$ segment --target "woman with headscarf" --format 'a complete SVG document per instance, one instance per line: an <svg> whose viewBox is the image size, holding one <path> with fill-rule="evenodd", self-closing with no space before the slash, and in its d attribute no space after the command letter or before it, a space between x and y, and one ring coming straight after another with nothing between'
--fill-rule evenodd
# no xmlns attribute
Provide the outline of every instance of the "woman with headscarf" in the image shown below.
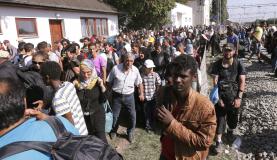
<svg viewBox="0 0 277 160"><path fill-rule="evenodd" d="M105 133L105 112L104 108L101 104L105 102L106 98L105 97L106 88L105 87L102 79L97 76L97 73L92 61L87 59L86 59L81 62L80 67L80 77L77 82L75 80L75 84L77 91L78 97L79 97L84 114L85 119L89 134L90 135L94 135L101 139L105 142L107 143L107 141Z"/></svg>

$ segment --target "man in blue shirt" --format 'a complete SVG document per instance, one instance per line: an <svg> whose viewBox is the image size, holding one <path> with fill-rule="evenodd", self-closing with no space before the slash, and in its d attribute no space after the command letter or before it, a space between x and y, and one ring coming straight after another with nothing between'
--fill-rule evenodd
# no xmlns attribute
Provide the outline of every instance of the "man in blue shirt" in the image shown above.
<svg viewBox="0 0 277 160"><path fill-rule="evenodd" d="M0 77L0 148L4 146L14 142L25 141L37 141L54 142L57 140L55 135L51 127L45 121L37 120L35 119L44 119L48 116L39 111L31 109L26 109L25 104L25 91L21 83L10 78L4 78ZM50 155L47 155L34 150L30 150L28 151L22 152L9 157L5 158L5 160L42 160L51 160ZM73 125L65 119L59 116L59 118L62 122L67 130L75 135L79 134L77 129L75 129ZM25 116L28 115L36 115L36 118L29 118Z"/></svg>
<svg viewBox="0 0 277 160"><path fill-rule="evenodd" d="M228 35L227 39L227 43L230 43L234 45L235 49L235 56L239 55L238 54L239 44L239 40L238 36L234 33L234 29L230 26L227 26L227 37Z"/></svg>

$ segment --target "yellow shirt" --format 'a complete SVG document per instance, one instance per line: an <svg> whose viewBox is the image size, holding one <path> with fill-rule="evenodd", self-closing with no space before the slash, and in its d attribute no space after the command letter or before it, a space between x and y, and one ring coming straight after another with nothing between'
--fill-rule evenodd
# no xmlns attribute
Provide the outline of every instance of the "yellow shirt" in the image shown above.
<svg viewBox="0 0 277 160"><path fill-rule="evenodd" d="M258 28L257 26L253 35L256 39L257 40L260 42L263 34L263 29L262 28L258 26Z"/></svg>

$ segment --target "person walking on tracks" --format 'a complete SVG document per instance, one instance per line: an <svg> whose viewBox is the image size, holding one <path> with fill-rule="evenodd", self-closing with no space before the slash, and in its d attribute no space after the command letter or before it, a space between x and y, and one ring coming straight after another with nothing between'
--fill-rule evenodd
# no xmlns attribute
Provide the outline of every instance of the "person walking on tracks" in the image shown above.
<svg viewBox="0 0 277 160"><path fill-rule="evenodd" d="M214 63L212 72L214 85L218 85L219 89L219 102L215 106L217 119L216 140L216 145L215 149L216 153L222 152L222 141L221 137L225 130L227 120L228 127L227 134L227 138L232 139L233 137L233 130L237 127L239 114L239 109L241 105L242 97L245 90L245 85L246 71L243 65L238 59L234 58L235 48L233 44L229 43L224 46L223 54L224 52L224 57Z"/></svg>

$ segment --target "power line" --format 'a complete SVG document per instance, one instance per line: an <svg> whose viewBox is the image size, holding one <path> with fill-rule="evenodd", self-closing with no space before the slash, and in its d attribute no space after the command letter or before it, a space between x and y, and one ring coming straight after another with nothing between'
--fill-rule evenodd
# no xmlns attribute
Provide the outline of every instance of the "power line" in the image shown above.
<svg viewBox="0 0 277 160"><path fill-rule="evenodd" d="M258 13L257 12L253 13L243 13L245 14L241 13L243 14L239 13L233 14L229 13L231 14L229 15L236 16L243 15L241 16L248 15L263 15L268 14L266 15L273 14L275 13L273 12L262 12Z"/></svg>
<svg viewBox="0 0 277 160"><path fill-rule="evenodd" d="M277 6L277 3L269 3L265 4L257 4L249 5L235 6L228 6L227 9L233 9L246 8L261 7L268 7Z"/></svg>

